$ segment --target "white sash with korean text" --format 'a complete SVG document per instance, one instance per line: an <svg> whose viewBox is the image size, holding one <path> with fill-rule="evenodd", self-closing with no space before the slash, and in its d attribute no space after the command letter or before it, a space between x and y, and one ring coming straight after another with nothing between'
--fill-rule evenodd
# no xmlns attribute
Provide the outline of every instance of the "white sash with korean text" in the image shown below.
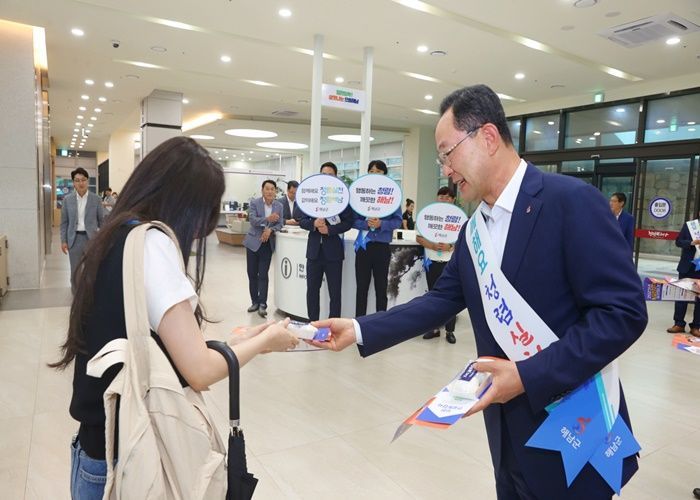
<svg viewBox="0 0 700 500"><path fill-rule="evenodd" d="M559 339L555 334L514 288L500 269L482 213L480 205L475 211L470 220L465 234L466 240L479 284L484 314L491 333L508 358L513 361L519 361L529 358ZM617 360L615 360L599 372L603 387L598 387L607 426L609 431L618 415L620 395Z"/></svg>

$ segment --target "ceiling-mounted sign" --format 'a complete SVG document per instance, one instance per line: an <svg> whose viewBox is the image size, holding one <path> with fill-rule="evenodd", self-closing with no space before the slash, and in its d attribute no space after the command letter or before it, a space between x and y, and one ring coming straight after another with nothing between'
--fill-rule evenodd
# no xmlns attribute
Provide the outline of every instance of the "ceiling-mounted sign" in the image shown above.
<svg viewBox="0 0 700 500"><path fill-rule="evenodd" d="M334 107L361 112L365 110L365 92L361 90L353 89L327 84L322 84L322 105L327 106Z"/></svg>

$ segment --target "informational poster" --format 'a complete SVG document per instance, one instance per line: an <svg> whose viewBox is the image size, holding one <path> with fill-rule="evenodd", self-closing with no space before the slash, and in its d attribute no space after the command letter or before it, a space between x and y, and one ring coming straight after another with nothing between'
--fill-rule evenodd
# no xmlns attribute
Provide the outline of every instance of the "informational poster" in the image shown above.
<svg viewBox="0 0 700 500"><path fill-rule="evenodd" d="M461 228L466 222L468 218L464 211L459 207L451 203L437 202L429 205L424 208L419 212L415 222L416 229L420 235L429 241L436 243L443 243L452 244L457 241Z"/></svg>
<svg viewBox="0 0 700 500"><path fill-rule="evenodd" d="M342 180L332 175L324 174L315 174L304 179L299 185L296 197L296 201L301 211L310 217L319 218L327 218L339 215L349 205L349 190Z"/></svg>
<svg viewBox="0 0 700 500"><path fill-rule="evenodd" d="M357 214L369 218L380 218L388 216L392 214L401 206L402 198L401 188L393 179L385 175L375 174L368 174L360 177L352 183L349 189L350 193L350 205Z"/></svg>

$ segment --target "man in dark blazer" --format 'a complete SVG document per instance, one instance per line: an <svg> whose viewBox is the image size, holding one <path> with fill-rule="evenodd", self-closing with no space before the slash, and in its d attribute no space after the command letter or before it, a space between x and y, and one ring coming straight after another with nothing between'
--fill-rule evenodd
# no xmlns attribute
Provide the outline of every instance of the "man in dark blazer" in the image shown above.
<svg viewBox="0 0 700 500"><path fill-rule="evenodd" d="M630 250L634 251L634 233L635 219L631 214L624 210L627 199L625 194L621 192L617 192L612 194L609 201L610 207L614 215L617 219L623 235L629 246Z"/></svg>
<svg viewBox="0 0 700 500"><path fill-rule="evenodd" d="M495 475L498 499L611 499L613 490L590 464L586 465L568 488L559 452L524 446L547 417L546 406L568 391L574 390L623 353L641 335L648 321L641 283L616 222L603 196L595 188L571 177L544 173L520 159L514 147L498 95L482 84L456 91L443 100L436 135L439 162L466 201L484 201L473 217L483 217L503 274L537 315L547 324L559 339L528 358L515 362L508 359L489 329L474 266L466 242L464 224L452 257L434 288L425 295L381 313L360 318L321 321L314 324L331 327L332 335L327 347L338 351L357 341L361 356L368 356L437 327L465 308L469 310L479 356L494 356L494 361L477 363L477 370L492 373L492 385L469 413L483 411ZM635 455L624 459L622 484L626 483L638 467ZM620 393L619 416L629 423L625 399Z"/></svg>
<svg viewBox="0 0 700 500"><path fill-rule="evenodd" d="M297 214L300 218L300 226L309 232L306 255L307 303L307 309L308 319L312 321L320 319L320 292L323 276L325 274L330 298L329 317L340 317L341 307L342 270L344 256L344 245L342 234L349 230L352 226L354 219L353 212L349 205L339 216L328 218L313 218L298 211ZM337 176L337 166L331 162L325 162L320 169L320 173Z"/></svg>
<svg viewBox="0 0 700 500"><path fill-rule="evenodd" d="M684 224L675 241L676 246L682 249L681 256L677 268L679 274L679 278L687 278L700 279L700 271L696 271L695 265L692 261L694 260L696 253L696 245L700 245L700 240L693 240L687 224ZM685 333L685 317L687 310L688 302L682 301L676 301L674 307L674 325L668 328L666 332L673 333ZM700 337L700 301L696 298L694 305L693 318L690 324L690 333L696 337Z"/></svg>
<svg viewBox="0 0 700 500"><path fill-rule="evenodd" d="M283 207L283 217L285 225L299 225L299 221L295 218L296 198L296 192L299 184L296 180L292 180L287 183L287 188L286 195L279 200Z"/></svg>
<svg viewBox="0 0 700 500"><path fill-rule="evenodd" d="M88 240L94 237L103 223L104 215L101 198L96 194L88 191L89 174L84 168L79 167L71 172L74 189L72 193L64 197L61 214L60 235L62 252L69 255L71 274L71 286L74 292L74 273L85 250Z"/></svg>
<svg viewBox="0 0 700 500"><path fill-rule="evenodd" d="M253 199L250 204L249 219L250 227L243 241L246 252L247 272L249 283L249 291L251 299L251 305L246 311L251 312L257 311L262 318L267 317L267 301L269 281L268 275L275 241L274 233L282 228L284 223L282 215L284 206L276 199L276 183L271 180L265 180L262 185L262 197Z"/></svg>

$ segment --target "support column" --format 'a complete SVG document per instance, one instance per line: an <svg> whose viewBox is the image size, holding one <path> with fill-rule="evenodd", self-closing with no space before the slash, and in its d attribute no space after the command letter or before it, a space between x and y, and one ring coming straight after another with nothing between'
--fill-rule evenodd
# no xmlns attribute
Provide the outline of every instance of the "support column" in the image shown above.
<svg viewBox="0 0 700 500"><path fill-rule="evenodd" d="M182 93L166 91L156 89L147 97L142 100L141 107L141 159L163 142L171 138L181 136L182 118Z"/></svg>
<svg viewBox="0 0 700 500"><path fill-rule="evenodd" d="M139 134L133 131L121 130L117 130L110 135L109 144L109 178L110 186L114 191L121 192L122 188L133 171L135 166L135 139L139 138Z"/></svg>
<svg viewBox="0 0 700 500"><path fill-rule="evenodd" d="M364 47L364 79L365 105L365 109L361 114L361 131L360 154L360 174L365 172L370 160L370 144L372 96L373 78L373 47Z"/></svg>
<svg viewBox="0 0 700 500"><path fill-rule="evenodd" d="M312 173L317 173L320 167L320 142L321 120L321 107L323 68L323 35L317 34L314 37L314 54L313 59L312 82L311 118L310 129L310 163L309 167Z"/></svg>
<svg viewBox="0 0 700 500"><path fill-rule="evenodd" d="M404 198L412 198L416 203L416 212L435 200L438 187L439 171L435 162L436 152L434 133L434 128L426 126L412 127L409 135L405 137L404 146L404 163L402 183Z"/></svg>

